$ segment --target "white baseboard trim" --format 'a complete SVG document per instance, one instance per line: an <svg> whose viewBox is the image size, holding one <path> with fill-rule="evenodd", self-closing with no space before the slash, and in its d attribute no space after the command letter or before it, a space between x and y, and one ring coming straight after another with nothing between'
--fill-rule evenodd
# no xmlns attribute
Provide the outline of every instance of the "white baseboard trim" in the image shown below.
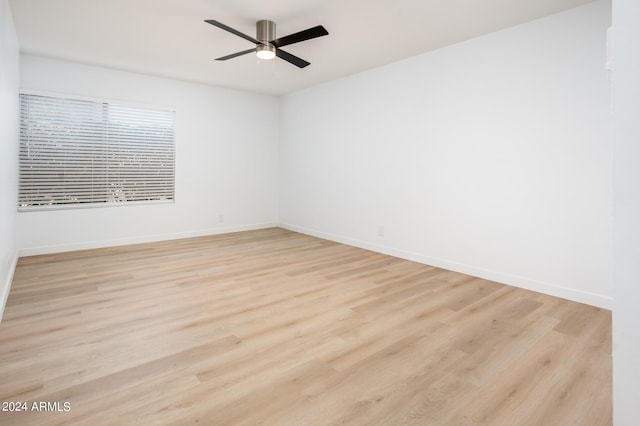
<svg viewBox="0 0 640 426"><path fill-rule="evenodd" d="M9 272L5 282L3 284L0 294L0 324L2 321L3 315L6 304L9 294L17 263L19 257L16 252L13 258L9 268Z"/></svg>
<svg viewBox="0 0 640 426"><path fill-rule="evenodd" d="M146 243L198 237L246 231L270 228L280 226L276 223L264 223L258 224L233 226L175 233L165 234L146 235L119 239L83 242L47 246L24 248L20 248L18 252L20 257L40 255L82 250Z"/></svg>
<svg viewBox="0 0 640 426"><path fill-rule="evenodd" d="M525 277L488 270L471 265L463 264L448 260L428 256L391 247L380 245L343 236L315 230L295 225L285 224L279 224L281 228L332 241L420 263L470 275L500 283L557 297L609 310L614 306L612 297L601 295L539 281Z"/></svg>
<svg viewBox="0 0 640 426"><path fill-rule="evenodd" d="M19 249L18 254L13 261L10 274L0 297L0 322L8 295L18 257L118 246L205 236L278 227L332 241L373 251L380 253L437 267L474 276L505 284L610 310L613 306L613 298L606 296L592 293L539 281L525 277L488 270L471 265L464 264L377 244L335 234L319 231L296 225L271 223L234 226L168 234L151 235L112 240L96 241Z"/></svg>

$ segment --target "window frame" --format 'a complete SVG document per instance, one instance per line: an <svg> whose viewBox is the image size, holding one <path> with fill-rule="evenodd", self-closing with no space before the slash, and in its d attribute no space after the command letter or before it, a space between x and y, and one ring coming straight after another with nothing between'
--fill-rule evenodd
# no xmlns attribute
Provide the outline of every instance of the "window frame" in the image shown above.
<svg viewBox="0 0 640 426"><path fill-rule="evenodd" d="M20 89L18 98L19 108L19 129L18 172L19 170L17 208L18 212L86 209L144 205L153 204L176 204L176 188L177 146L176 142L177 136L176 128L177 116L176 108L160 105L134 102L109 98L92 97L65 93L26 89ZM109 201L106 196L104 201L69 203L30 205L23 206L24 200L22 189L23 181L23 126L22 95L56 98L62 100L89 102L96 104L106 104L118 107L137 109L144 109L155 112L164 112L172 114L171 127L171 147L172 161L170 173L171 191L172 198L145 200L131 200Z"/></svg>

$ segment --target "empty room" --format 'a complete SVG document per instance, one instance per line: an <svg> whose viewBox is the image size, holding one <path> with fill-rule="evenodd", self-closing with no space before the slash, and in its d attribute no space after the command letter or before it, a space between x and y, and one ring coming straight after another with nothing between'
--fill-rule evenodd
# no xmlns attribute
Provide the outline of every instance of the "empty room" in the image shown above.
<svg viewBox="0 0 640 426"><path fill-rule="evenodd" d="M640 53L640 4L633 0L281 1L188 0L184 1L0 0L0 425L152 425L177 424L226 425L636 425L640 388L640 317Z"/></svg>

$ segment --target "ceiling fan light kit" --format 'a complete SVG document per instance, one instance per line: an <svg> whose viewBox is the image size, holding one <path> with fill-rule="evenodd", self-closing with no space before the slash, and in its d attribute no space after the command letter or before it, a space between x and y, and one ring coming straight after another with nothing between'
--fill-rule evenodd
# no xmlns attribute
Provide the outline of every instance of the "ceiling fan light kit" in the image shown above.
<svg viewBox="0 0 640 426"><path fill-rule="evenodd" d="M270 60L276 56L300 68L307 67L310 63L281 49L281 47L319 37L323 36L328 34L327 30L320 25L286 36L280 38L276 38L276 25L273 21L265 20L260 20L256 22L256 37L255 39L230 27L215 20L205 20L205 22L231 33L255 44L255 48L250 49L217 58L216 60L223 61L250 53L254 51L259 59Z"/></svg>
<svg viewBox="0 0 640 426"><path fill-rule="evenodd" d="M273 59L276 55L276 48L270 45L261 45L263 46L258 46L256 49L256 53L258 58L264 60L269 60Z"/></svg>
<svg viewBox="0 0 640 426"><path fill-rule="evenodd" d="M256 48L256 53L258 58L264 60L269 60L273 59L276 55L276 50L274 46L268 45L261 45Z"/></svg>

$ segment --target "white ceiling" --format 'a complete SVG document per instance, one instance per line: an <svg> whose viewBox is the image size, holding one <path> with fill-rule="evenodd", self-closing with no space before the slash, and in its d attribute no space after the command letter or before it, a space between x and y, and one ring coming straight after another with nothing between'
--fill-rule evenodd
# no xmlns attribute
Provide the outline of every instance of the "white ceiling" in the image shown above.
<svg viewBox="0 0 640 426"><path fill-rule="evenodd" d="M9 0L22 52L171 78L279 95L352 74L588 3L593 0L261 0ZM221 63L213 58L254 47L250 42L203 22L207 19L215 19L255 38L255 20L268 19L276 22L278 37L321 24L329 31L330 35L288 46L285 50L310 62L310 66L300 69L281 60L259 62L253 53Z"/></svg>

